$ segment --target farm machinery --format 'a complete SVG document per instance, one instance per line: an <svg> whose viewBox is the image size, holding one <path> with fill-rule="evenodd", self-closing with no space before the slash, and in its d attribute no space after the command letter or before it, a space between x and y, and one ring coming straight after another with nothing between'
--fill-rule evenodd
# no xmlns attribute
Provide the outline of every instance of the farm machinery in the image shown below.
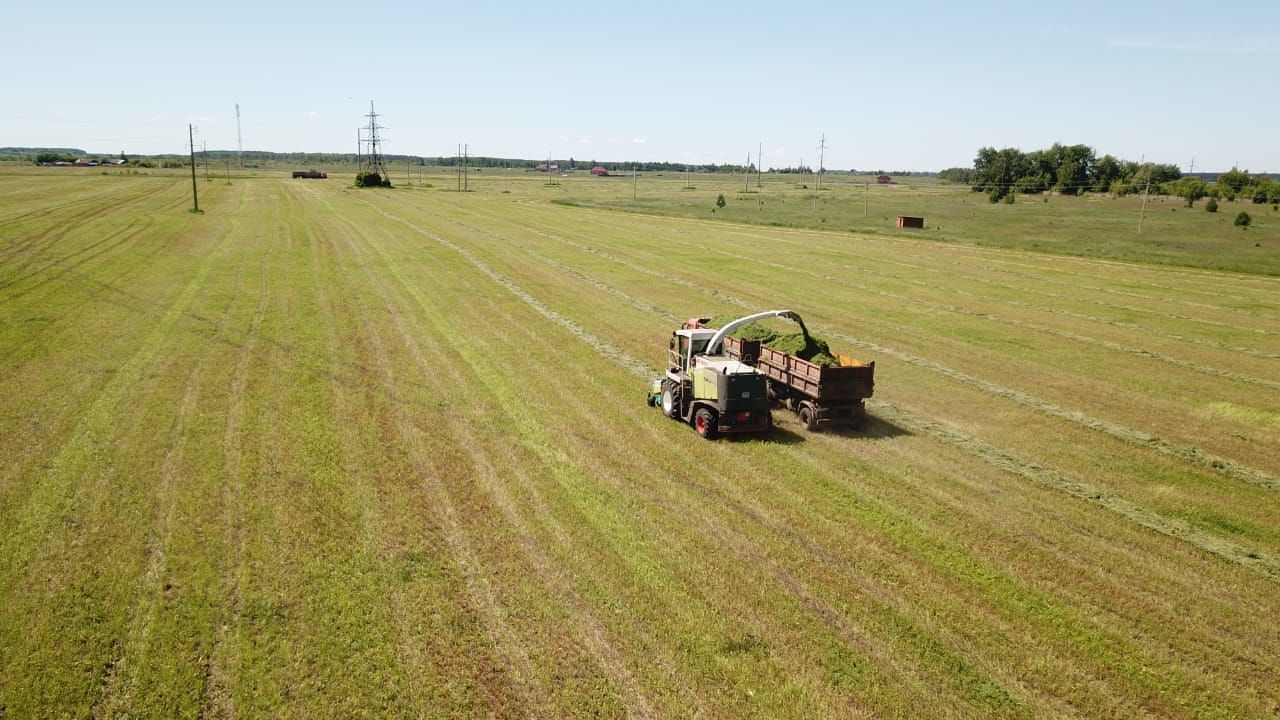
<svg viewBox="0 0 1280 720"><path fill-rule="evenodd" d="M864 363L836 354L829 363L813 362L785 349L770 347L768 340L742 339L730 334L750 323L771 318L785 318L799 324L806 348L814 344L799 314L789 310L771 310L739 318L716 328L708 327L711 318L692 318L671 334L667 374L652 380L646 402L661 409L669 417L691 423L702 437L712 439L722 433L766 433L772 428L772 408L776 403L796 412L803 426L811 432L827 425L860 424L865 421L864 399L872 395L874 384L874 363Z"/></svg>

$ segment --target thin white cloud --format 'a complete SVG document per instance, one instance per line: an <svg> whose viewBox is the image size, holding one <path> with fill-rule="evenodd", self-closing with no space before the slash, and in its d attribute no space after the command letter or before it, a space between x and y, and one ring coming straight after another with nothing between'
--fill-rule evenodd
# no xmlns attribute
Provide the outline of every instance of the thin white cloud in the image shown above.
<svg viewBox="0 0 1280 720"><path fill-rule="evenodd" d="M1142 49L1221 54L1275 55L1280 53L1275 47L1264 47L1253 45L1227 46L1221 46L1198 42L1173 42L1145 37L1124 37L1120 38L1108 38L1107 43L1108 47L1128 49Z"/></svg>
<svg viewBox="0 0 1280 720"><path fill-rule="evenodd" d="M634 144L644 144L646 143L646 139L644 138L634 138L630 141Z"/></svg>

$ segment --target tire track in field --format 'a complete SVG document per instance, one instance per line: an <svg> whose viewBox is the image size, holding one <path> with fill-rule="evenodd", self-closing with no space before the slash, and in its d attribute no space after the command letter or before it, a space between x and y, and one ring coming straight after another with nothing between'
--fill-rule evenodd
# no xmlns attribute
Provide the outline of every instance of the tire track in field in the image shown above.
<svg viewBox="0 0 1280 720"><path fill-rule="evenodd" d="M81 417L79 422L53 458L27 501L16 526L0 543L0 579L11 581L21 576L21 569L36 548L35 538L42 534L56 514L62 511L68 493L78 476L79 465L96 456L98 449L114 426L117 407L142 378L145 370L157 357L179 318L183 317L206 281L215 263L231 243L231 234L225 234L207 253L182 291L129 358L119 366L111 380Z"/></svg>
<svg viewBox="0 0 1280 720"><path fill-rule="evenodd" d="M1261 328L1243 327L1236 323L1223 322L1173 313L1166 309L1158 310L1110 302L1100 299L1079 297L1038 289L1034 290L996 282L966 273L956 273L953 268L942 270L895 259L874 255L874 261L925 271L950 277L960 276L971 282L989 284L1022 293L1032 292L1038 295L1060 299L1073 303L1083 302L1109 308L1148 315L1158 314L1163 317L1211 326L1270 336L1280 334ZM773 235L766 235L728 226L722 232L727 235L734 235L790 245L809 250L816 249L812 244ZM618 226L593 218L587 222L616 230ZM823 246L817 249L838 250L848 249ZM866 271L868 270L851 264L844 267ZM1004 272L1020 278L1026 276L1015 273ZM1072 284L1058 281L1057 284L1076 287ZM683 234L669 230L668 235ZM1232 309L1213 306L1224 311ZM1144 326L1134 326L1147 331ZM686 221L693 224L698 221ZM1034 282L1037 278L1028 278Z"/></svg>
<svg viewBox="0 0 1280 720"><path fill-rule="evenodd" d="M889 356L907 363L927 369L992 395L1004 398L1047 415L1103 433L1128 443L1152 449L1169 456L1203 466L1219 474L1269 490L1280 490L1280 477L1189 445L1168 440L1147 432L1130 428L1122 424L1093 417L1079 411L1071 410L1020 391L988 381L913 354L847 335L831 329L822 329L823 334L863 349ZM556 235L525 227L530 232L595 255L641 273L674 283L744 309L755 311L758 306L733 296L674 275L664 274L602 250Z"/></svg>
<svg viewBox="0 0 1280 720"><path fill-rule="evenodd" d="M83 200L89 206L82 212L76 213L66 218L59 218L60 224L54 229L38 233L30 233L25 242L15 243L4 255L4 260L8 262L21 255L28 255L27 259L18 266L18 270L25 268L32 262L39 251L53 246L72 232L94 222L126 210L140 202L144 202L171 189L172 185L167 184L158 188L143 187L141 192L123 197L115 197L126 193L108 193ZM112 205L98 205L108 199L118 204ZM63 206L48 209L52 212L61 211Z"/></svg>
<svg viewBox="0 0 1280 720"><path fill-rule="evenodd" d="M1058 315L1084 321L1137 331L1180 342L1203 346L1264 359L1280 359L1279 354L1207 339L1182 335L1142 324L1112 319L1005 298L983 296L978 293L946 285L935 284L901 275L880 274L904 283L934 291L942 290L955 295L971 298L980 302L994 302L1035 312ZM883 262L946 276L950 273L940 270L887 259ZM1016 292L1025 292L1025 288L993 282L986 284ZM873 272L869 267L844 264L843 268L866 273Z"/></svg>
<svg viewBox="0 0 1280 720"><path fill-rule="evenodd" d="M621 693L621 700L631 717L654 718L654 709L613 644L609 641L606 629L549 554L537 543L532 530L521 514L515 501L502 484L500 474L480 449L482 444L466 424L446 428L466 453L484 486L516 533L522 549L544 586L567 602L567 608L579 629L578 635L586 641L592 655ZM424 383L437 384L441 372L447 373L455 386L465 386L465 379L434 342L432 352L437 362L429 362L420 343L405 322L403 314L397 311L386 287L375 279L357 248L352 243L351 250L360 258L360 265L371 285L379 289L379 295L406 348L410 351ZM361 229L348 222L383 260L403 290L416 297L416 288L399 273L394 262L378 244ZM569 535L540 500L535 509L556 538L566 547L572 546ZM366 328L366 334L372 338L372 328Z"/></svg>
<svg viewBox="0 0 1280 720"><path fill-rule="evenodd" d="M1177 521L1167 522L1167 519L1153 513L1146 513L1161 522L1154 523L1140 524L1163 534L1170 535L1200 549L1205 550L1212 554L1221 555L1224 548L1229 549L1236 546L1228 542L1222 541L1211 534L1201 533L1192 529L1185 533L1179 533L1178 531L1188 529L1185 525ZM769 523L762 520L760 515L754 515L749 511L734 503L729 503L730 506L743 513L746 518L754 520L763 527L796 544L794 533L790 533L770 527ZM834 619L822 614L821 610L810 604L804 596L796 593L803 592L783 579L778 582L782 587L787 588L797 600L816 616L830 622ZM1028 476L1025 468L1002 466L998 465L999 469L1007 471L1014 475L1022 476L1024 480L1032 479ZM760 566L768 567L769 563L754 555L744 554L739 556L745 561ZM1252 559L1259 559L1264 562L1268 561L1267 557L1247 552L1243 556ZM826 561L830 560L824 552L816 553L810 552L810 556ZM734 543L729 539L717 536L724 547L734 547ZM1107 509L1124 514L1125 507L1108 507ZM681 514L688 514L689 507L682 505L678 509ZM993 458L976 455L981 460L990 463ZM433 233L423 233L439 241L443 240ZM423 232L420 228L406 222L411 227L418 231ZM923 432L920 434L928 436L930 433ZM1131 508L1139 508L1135 504ZM753 551L749 547L747 553ZM705 521L709 524L714 521ZM803 588L802 582L799 587Z"/></svg>
<svg viewBox="0 0 1280 720"><path fill-rule="evenodd" d="M739 558L750 566L764 569L775 583L786 591L797 603L832 629L847 643L862 650L885 671L894 666L892 659L872 643L862 631L854 627L844 615L827 603L793 574L762 550L754 546L749 538L704 512L701 521L721 546L731 548ZM582 340L603 357L639 377L651 378L656 372L643 363L631 358L606 340L589 332L570 319L553 311L467 250L438 235L389 213L376 205L368 203L387 218L401 223L457 253L536 312ZM650 495L649 500L657 503L675 516L687 515L691 509L686 506L677 507ZM622 479L614 478L618 486L622 487Z"/></svg>
<svg viewBox="0 0 1280 720"><path fill-rule="evenodd" d="M904 422L908 421L923 434L949 445L960 447L987 463L1041 485L1045 485L1087 500L1142 526L1173 538L1184 541L1209 553L1257 571L1270 580L1280 582L1280 561L1192 527L1186 523L1160 515L1086 484L1068 480L1065 476L1018 459L962 431L911 415L891 405L887 410ZM540 314L564 328L590 346L607 359L612 360L640 378L650 379L659 373L571 320L551 310L473 254L448 240L383 210L373 203L365 201L384 215L457 252L478 269L506 288ZM887 354L900 354L926 364L931 369L946 367L896 351ZM726 300L740 306L755 307L733 297ZM865 343L867 348L879 352L888 350L872 343ZM1111 427L1110 423L1089 419L1101 428ZM1030 398L1018 392L1002 388L1016 397ZM1081 414L1062 410L1069 417ZM853 340L827 331L830 336ZM970 380L1000 388L971 377ZM1261 486L1276 490L1274 484ZM966 378L970 377L956 371L950 371ZM1198 457L1213 457L1204 452Z"/></svg>
<svg viewBox="0 0 1280 720"><path fill-rule="evenodd" d="M885 275L864 265L847 264L840 267L866 274L889 277L895 280L932 291L940 290L985 302L994 302L1044 313L1055 314L1086 321L1139 331L1177 341L1205 346L1266 359L1280 359L1278 354L1206 339L1187 336L1136 323L1127 322L1074 312L1068 310L1003 298L986 296L947 285L935 284L901 275ZM875 255L874 261L948 277L960 275L952 269L945 270ZM977 278L966 274L963 278L972 282L979 282L1019 293L1030 292L1027 288ZM804 247L803 243L751 233L732 231L725 234L736 234L759 239L772 240ZM1169 318L1235 328L1233 324L1210 321L1179 315L1165 314ZM1151 314L1153 311L1101 302L1085 300L1116 308ZM1034 292L1066 300L1074 300L1066 294ZM620 229L593 219L591 223L599 226ZM1135 348L1132 353L1141 354L1147 352ZM980 310L968 312L981 315ZM803 273L810 271L795 269Z"/></svg>
<svg viewBox="0 0 1280 720"><path fill-rule="evenodd" d="M931 301L880 289L867 285L809 270L802 269L771 261L756 258L696 243L686 243L686 247L691 247L743 261L807 276L833 283L844 284L859 290L908 304L985 320L1055 336L1122 354L1148 358L1190 371L1247 384L1258 385L1280 390L1280 381L1265 379L1177 358L1146 349L1126 346L1111 341L1051 327L950 304Z"/></svg>
<svg viewBox="0 0 1280 720"><path fill-rule="evenodd" d="M1233 562L1251 568L1271 580L1280 582L1280 561L1268 555L1252 550L1144 508L1117 495L1088 484L1073 480L1060 473L1023 459L942 423L911 415L884 401L870 400L877 415L914 432L932 437L943 443L960 448L994 466L1018 475L1034 483L1103 507L1139 525L1188 543Z"/></svg>
<svg viewBox="0 0 1280 720"><path fill-rule="evenodd" d="M397 436L408 453L408 460L449 547L454 564L458 568L471 604L482 618L482 624L491 644L511 671L517 692L525 703L524 712L534 717L552 717L551 694L539 678L527 651L508 620L506 612L465 529L458 510L451 496L441 483L445 473L431 458L418 433L414 432L413 421L400 402L393 402L389 404ZM377 334L368 325L368 308L362 311L362 320L376 366L387 389L396 387L396 376L387 358L387 349ZM366 268L367 277L377 288L381 286Z"/></svg>
<svg viewBox="0 0 1280 720"><path fill-rule="evenodd" d="M603 291L608 292L632 307L666 317L669 321L678 322L679 318L673 314L652 306L642 300L632 298L624 292L603 283L557 261L543 256L530 248L520 245L519 250ZM814 545L805 538L797 535L789 527L768 521L768 513L757 505L753 508L739 507L739 511L744 517L748 517L777 534L789 536L793 544L802 545L809 556L821 558L833 567L842 561L828 557L829 553L824 548ZM1064 491L1079 496L1081 487L1053 472L1050 481L1042 484L1051 489ZM1020 462L1025 467L1037 467L997 450L989 455L988 462L1002 467L1015 466ZM695 488L716 502L736 507L740 504L734 498L699 487ZM1123 510L1142 508L1111 494L1106 502L1117 505ZM988 616L983 621L995 625L1000 624L999 616ZM814 460L808 457L797 457L797 462L803 462L818 467ZM1162 519L1160 515L1143 510L1143 514L1150 520ZM476 228L476 230L496 239L502 239L498 235ZM886 593L868 593L872 597L885 600ZM821 467L820 472L833 472L833 466ZM887 413L878 413L882 419L893 420ZM1246 554L1244 562L1254 561L1252 554ZM1201 533L1211 541L1216 540L1215 536ZM793 502L799 502L794 493L789 493ZM1041 698L1041 702L1048 702L1047 698Z"/></svg>
<svg viewBox="0 0 1280 720"><path fill-rule="evenodd" d="M181 201L177 198L149 213L136 217L128 224L68 254L51 259L43 265L23 274L0 281L0 290L18 285L24 281L36 278L41 279L8 296L7 300L16 300L44 287L71 273L79 274L78 268L121 247L155 224L155 216ZM15 272L20 272L36 262L37 256L32 256L24 263L15 268ZM50 246L55 245L55 240L46 244ZM47 277L39 277L47 273ZM73 260L70 264L63 264Z"/></svg>
<svg viewBox="0 0 1280 720"><path fill-rule="evenodd" d="M270 286L265 257L260 263L259 300L236 360L228 403L228 414L223 436L224 481L222 488L223 516L223 553L230 552L232 557L225 564L220 583L222 594L228 605L227 616L217 629L208 662L208 669L200 710L200 718L214 717L231 720L237 715L230 674L239 659L232 630L240 626L242 599L239 574L245 550L243 510L244 482L241 473L243 454L243 427L250 363L256 349L261 326L270 302Z"/></svg>
<svg viewBox="0 0 1280 720"><path fill-rule="evenodd" d="M125 715L141 705L134 696L137 677L130 676L138 670L127 665L127 658L145 658L157 614L161 613L167 588L163 581L166 572L167 550L174 529L178 491L176 487L188 438L191 419L201 394L201 386L208 366L210 351L217 339L226 335L232 311L243 292L243 257L237 271L235 289L214 329L214 333L188 375L170 428L166 450L155 487L156 504L150 525L154 530L146 545L143 574L139 579L138 601L135 606L117 656L108 664L101 690L93 705L92 716L98 718ZM233 219L226 234L229 239L238 235L238 223ZM204 661L208 675L208 657Z"/></svg>
<svg viewBox="0 0 1280 720"><path fill-rule="evenodd" d="M736 253L711 246L690 242L681 242L686 246L755 264L782 270L852 287L859 290L908 304L986 320L1051 335L1102 348L1118 353L1148 358L1187 370L1238 382L1280 389L1280 381L1259 378L1211 366L1184 360L1146 349L1126 346L1110 341L1038 324L992 314L955 305L930 301L884 290L871 286L817 272ZM613 292L609 287L590 279L583 280L608 292ZM525 225L524 230L535 232ZM543 262L554 262L543 257ZM526 252L533 252L527 248L521 248Z"/></svg>
<svg viewBox="0 0 1280 720"><path fill-rule="evenodd" d="M41 340L49 347L59 347L60 340L67 333L74 332L76 327L72 322L81 314L82 309L101 296L108 295L118 298L113 304L138 313L141 322L156 323L163 317L166 308L159 303L141 297L115 286L119 284L128 285L129 279L145 268L149 261L163 250L163 246L155 244L153 249L145 255L130 262L114 280L115 284L102 281L79 272L72 272L85 287L93 286L93 290L86 290L75 303L66 305L60 317L53 319L43 331L62 325L52 337ZM27 468L37 457L43 445L36 443L24 443L19 451L15 451L0 474L0 487ZM0 383L9 380L22 369L16 364L7 368L0 368ZM11 347L13 357L18 357L19 351L37 342L40 336L31 336L28 341ZM49 440L64 427L54 428L55 420L43 439ZM203 322L207 322L206 318L198 318Z"/></svg>
<svg viewBox="0 0 1280 720"><path fill-rule="evenodd" d="M1097 286L1084 286L1068 281L1045 278L1046 282L1073 288L1084 287L1103 293L1136 298L1158 302L1176 302L1192 307L1197 307L1232 313L1241 313L1257 317L1248 311L1226 306L1186 301L1176 298L1169 299ZM798 235L808 238L834 239L833 235L817 230L802 230L779 228L769 228L770 233ZM1124 268L1132 268L1146 271L1157 270L1173 271L1166 268L1099 258L1096 262ZM1199 275L1220 282L1236 279L1237 275L1229 273L1215 274L1195 268L1185 268L1185 274ZM690 218L655 215L654 217L705 227L707 222ZM779 238L760 235L748 232L744 229L735 229L731 223L726 223L728 232L765 239L775 240ZM1016 262L984 252L982 259L993 263L1018 266ZM1002 252L1034 259L1031 254L1021 251L1002 249ZM959 247L953 245L945 247L954 251L974 250L977 246L967 245ZM1026 275L1015 270L1005 270L990 268L994 271L1021 277ZM896 238L876 233L875 238L891 241L902 242L902 238ZM1064 272L1057 268L1040 268L1032 263L1024 266L1043 269L1049 272ZM1064 260L1080 262L1087 259L1073 256L1061 256ZM1098 279L1087 274L1064 271L1093 280ZM596 208L574 206L578 209L590 212ZM795 244L813 246L802 242L787 240ZM1177 287L1167 289L1180 293ZM630 213L644 216L644 213ZM1225 322L1230 328L1235 326ZM965 253L970 257L974 253ZM1087 261L1096 261L1092 257ZM1134 281L1146 284L1142 280ZM1256 276L1261 279L1267 276Z"/></svg>

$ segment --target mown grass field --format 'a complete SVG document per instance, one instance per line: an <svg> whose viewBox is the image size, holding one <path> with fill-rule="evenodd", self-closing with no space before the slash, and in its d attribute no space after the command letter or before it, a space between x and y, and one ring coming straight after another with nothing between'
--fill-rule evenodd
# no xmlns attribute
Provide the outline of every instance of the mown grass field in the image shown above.
<svg viewBox="0 0 1280 720"><path fill-rule="evenodd" d="M548 200L598 191L519 177L473 179L475 193L443 192L443 182L377 191L264 175L201 183L203 216L188 213L190 184L182 175L128 176L28 171L0 174L0 717L1276 717L1280 706L1280 281L1273 277L1052 255L899 236L770 227L562 206ZM709 443L642 403L680 318L792 307L836 350L878 362L868 430L807 434L782 410L770 439Z"/></svg>
<svg viewBox="0 0 1280 720"><path fill-rule="evenodd" d="M1206 213L1204 200L1187 209L1182 198L1152 195L1144 207L1141 194L1118 197L1094 194L1073 197L1058 195L1018 195L1014 204L990 203L984 194L933 178L901 176L891 185L877 185L873 176L826 175L820 191L813 176L764 175L763 181L717 175L645 174L635 188L624 178L566 185L561 202L645 213L786 227L912 236L941 241L1070 255L1275 275L1280 275L1280 213L1274 205L1222 200L1217 213ZM925 229L896 230L899 214L925 218ZM1252 223L1246 231L1233 223L1240 211L1248 212ZM715 206L719 195L725 196L725 207Z"/></svg>

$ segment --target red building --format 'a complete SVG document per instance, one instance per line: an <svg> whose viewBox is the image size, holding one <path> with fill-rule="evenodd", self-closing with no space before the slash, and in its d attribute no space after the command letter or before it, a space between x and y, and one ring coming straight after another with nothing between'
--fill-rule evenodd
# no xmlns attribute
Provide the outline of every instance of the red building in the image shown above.
<svg viewBox="0 0 1280 720"><path fill-rule="evenodd" d="M888 174L882 174L877 177L876 182L879 184L896 184Z"/></svg>
<svg viewBox="0 0 1280 720"><path fill-rule="evenodd" d="M600 176L608 176L609 174L607 170L602 166L595 166L590 170L590 174Z"/></svg>

